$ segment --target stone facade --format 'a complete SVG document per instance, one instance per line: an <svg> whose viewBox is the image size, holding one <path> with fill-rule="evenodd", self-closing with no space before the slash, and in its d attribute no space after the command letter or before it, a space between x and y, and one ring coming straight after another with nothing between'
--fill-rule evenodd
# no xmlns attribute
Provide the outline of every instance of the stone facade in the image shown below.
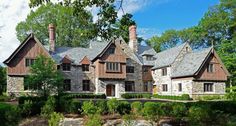
<svg viewBox="0 0 236 126"><path fill-rule="evenodd" d="M22 93L20 92L24 92L24 77L22 76L7 76L7 94L11 96L11 95L18 96Z"/></svg>

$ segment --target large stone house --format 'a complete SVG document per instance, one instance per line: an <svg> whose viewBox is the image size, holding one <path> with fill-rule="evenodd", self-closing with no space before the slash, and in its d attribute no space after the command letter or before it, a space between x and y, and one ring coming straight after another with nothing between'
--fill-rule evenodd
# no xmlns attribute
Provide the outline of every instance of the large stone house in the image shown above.
<svg viewBox="0 0 236 126"><path fill-rule="evenodd" d="M227 77L230 75L219 57L216 52L212 47L204 49L200 51L193 51L187 42L178 46L164 51L156 54L155 57L157 59L153 68L152 69L152 74L154 81L154 87L153 92L162 95L176 95L189 94L193 98L204 95L224 95L226 86L225 85L226 80L227 82Z"/></svg>
<svg viewBox="0 0 236 126"><path fill-rule="evenodd" d="M56 47L56 41L55 28L52 23L49 26L49 46L43 46L34 34L30 34L19 46L12 54L9 58L4 61L7 66L7 92L10 96L12 94L17 96L23 93L28 93L32 91L24 83L24 79L30 72L30 67L38 55L43 55L52 58L57 64L57 68L62 71L64 78L64 90L73 93L88 93L105 94L109 97L120 97L122 93L144 92L148 93L152 93L152 84L153 80L151 74L151 68L153 67L155 58L153 57L156 53L151 47L138 44L136 33L136 26L131 26L129 29L129 40L128 45L121 37L113 39L107 42L90 41L90 45L88 48L74 47Z"/></svg>

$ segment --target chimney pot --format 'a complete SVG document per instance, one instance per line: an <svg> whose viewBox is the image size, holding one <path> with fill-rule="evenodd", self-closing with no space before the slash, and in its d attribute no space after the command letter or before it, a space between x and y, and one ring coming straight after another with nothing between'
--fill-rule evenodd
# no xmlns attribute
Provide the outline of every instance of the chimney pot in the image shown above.
<svg viewBox="0 0 236 126"><path fill-rule="evenodd" d="M49 47L50 45L49 51L52 53L56 52L55 51L55 27L51 22L51 25L50 23L48 27L49 31Z"/></svg>

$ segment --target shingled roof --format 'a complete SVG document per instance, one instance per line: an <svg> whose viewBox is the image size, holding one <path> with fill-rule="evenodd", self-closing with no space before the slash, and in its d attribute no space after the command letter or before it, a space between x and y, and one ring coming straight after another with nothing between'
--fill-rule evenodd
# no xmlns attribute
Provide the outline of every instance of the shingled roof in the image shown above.
<svg viewBox="0 0 236 126"><path fill-rule="evenodd" d="M142 60L143 65L154 66L155 63L155 59L151 61L149 60L144 59L146 58L141 58L145 55L149 55L154 56L156 55L156 51L151 47L147 45L145 45L139 44L138 48L138 52L136 53L139 55L141 62Z"/></svg>

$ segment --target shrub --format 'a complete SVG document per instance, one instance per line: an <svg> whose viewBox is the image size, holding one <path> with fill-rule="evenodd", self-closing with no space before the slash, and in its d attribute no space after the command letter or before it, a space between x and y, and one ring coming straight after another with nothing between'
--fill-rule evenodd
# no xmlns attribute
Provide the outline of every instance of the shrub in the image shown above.
<svg viewBox="0 0 236 126"><path fill-rule="evenodd" d="M174 104L172 103L160 103L160 108L162 111L161 112L163 113L159 113L160 115L165 116L170 116L172 111L173 111L172 105Z"/></svg>
<svg viewBox="0 0 236 126"><path fill-rule="evenodd" d="M96 107L92 101L87 101L83 102L82 108L83 112L83 114L88 115L92 115L97 113L98 112L98 108Z"/></svg>
<svg viewBox="0 0 236 126"><path fill-rule="evenodd" d="M143 106L141 102L135 101L137 102L133 102L131 105L132 112L137 115L141 115Z"/></svg>
<svg viewBox="0 0 236 126"><path fill-rule="evenodd" d="M129 102L125 101L121 101L123 102L120 102L117 109L118 113L122 115L127 114L129 114L131 110L131 106Z"/></svg>
<svg viewBox="0 0 236 126"><path fill-rule="evenodd" d="M0 102L5 102L10 100L11 98L8 96L4 95L0 95Z"/></svg>
<svg viewBox="0 0 236 126"><path fill-rule="evenodd" d="M226 98L230 100L236 101L236 92L230 92L226 94Z"/></svg>
<svg viewBox="0 0 236 126"><path fill-rule="evenodd" d="M50 96L49 98L48 96L48 99L45 104L41 109L41 116L45 118L50 118L51 113L53 113L55 109L56 103L56 102L55 98Z"/></svg>
<svg viewBox="0 0 236 126"><path fill-rule="evenodd" d="M200 100L205 100L205 101L209 100L213 100L224 99L224 97L220 95L204 95L206 96L201 96L197 98Z"/></svg>
<svg viewBox="0 0 236 126"><path fill-rule="evenodd" d="M98 114L94 114L96 115L90 115L88 120L85 125L86 126L102 126L102 120L100 115Z"/></svg>
<svg viewBox="0 0 236 126"><path fill-rule="evenodd" d="M165 99L178 100L191 100L190 96L188 94L184 94L180 96L176 96L162 95L154 94L153 96L154 98Z"/></svg>
<svg viewBox="0 0 236 126"><path fill-rule="evenodd" d="M26 102L22 105L21 109L21 112L23 116L30 116L32 112L32 110L33 104L31 100L29 100L25 101Z"/></svg>
<svg viewBox="0 0 236 126"><path fill-rule="evenodd" d="M107 101L107 103L108 109L110 113L115 114L113 113L117 112L117 109L119 105L119 101L115 98L113 98Z"/></svg>
<svg viewBox="0 0 236 126"><path fill-rule="evenodd" d="M159 119L159 115L158 114L160 113L160 109L158 104L153 102L147 102L144 104L143 111L143 115L149 120L153 121L157 121Z"/></svg>
<svg viewBox="0 0 236 126"><path fill-rule="evenodd" d="M60 113L58 113L54 112L50 114L50 119L48 121L49 126L59 126L60 121L64 118L62 114Z"/></svg>
<svg viewBox="0 0 236 126"><path fill-rule="evenodd" d="M187 109L184 103L175 103L174 105L173 103L172 109L173 107L171 115L177 119L178 120L179 120L184 117L186 116L187 110Z"/></svg>
<svg viewBox="0 0 236 126"><path fill-rule="evenodd" d="M66 99L81 98L79 99L92 99L90 98L97 99L106 99L106 95L104 94L93 94L85 93L87 94L83 93L66 93L61 97L64 97Z"/></svg>
<svg viewBox="0 0 236 126"><path fill-rule="evenodd" d="M126 94L122 94L121 97L126 99L137 98L146 98L150 99L152 95L149 93L124 93Z"/></svg>
<svg viewBox="0 0 236 126"><path fill-rule="evenodd" d="M108 109L107 102L104 100L99 100L101 101L97 101L96 105L98 108L99 113L103 114L107 114L108 113Z"/></svg>
<svg viewBox="0 0 236 126"><path fill-rule="evenodd" d="M41 101L45 101L48 99L45 97L31 96L21 96L20 98L19 96L18 103L20 104L24 104L26 100L27 101L29 100L32 101L33 103Z"/></svg>
<svg viewBox="0 0 236 126"><path fill-rule="evenodd" d="M203 124L207 121L209 121L209 115L207 110L206 109L208 108L203 107L205 108L198 106L193 106L189 108L188 115L189 122L193 125L205 125Z"/></svg>
<svg viewBox="0 0 236 126"><path fill-rule="evenodd" d="M135 118L133 115L129 115L125 114L127 115L122 116L123 120L124 120L122 126L134 126L135 124L135 120L134 122Z"/></svg>
<svg viewBox="0 0 236 126"><path fill-rule="evenodd" d="M7 104L3 103L0 103L0 123L1 123L0 125L3 126L14 126L18 125L18 123L21 117L20 114L20 112L17 106Z"/></svg>

